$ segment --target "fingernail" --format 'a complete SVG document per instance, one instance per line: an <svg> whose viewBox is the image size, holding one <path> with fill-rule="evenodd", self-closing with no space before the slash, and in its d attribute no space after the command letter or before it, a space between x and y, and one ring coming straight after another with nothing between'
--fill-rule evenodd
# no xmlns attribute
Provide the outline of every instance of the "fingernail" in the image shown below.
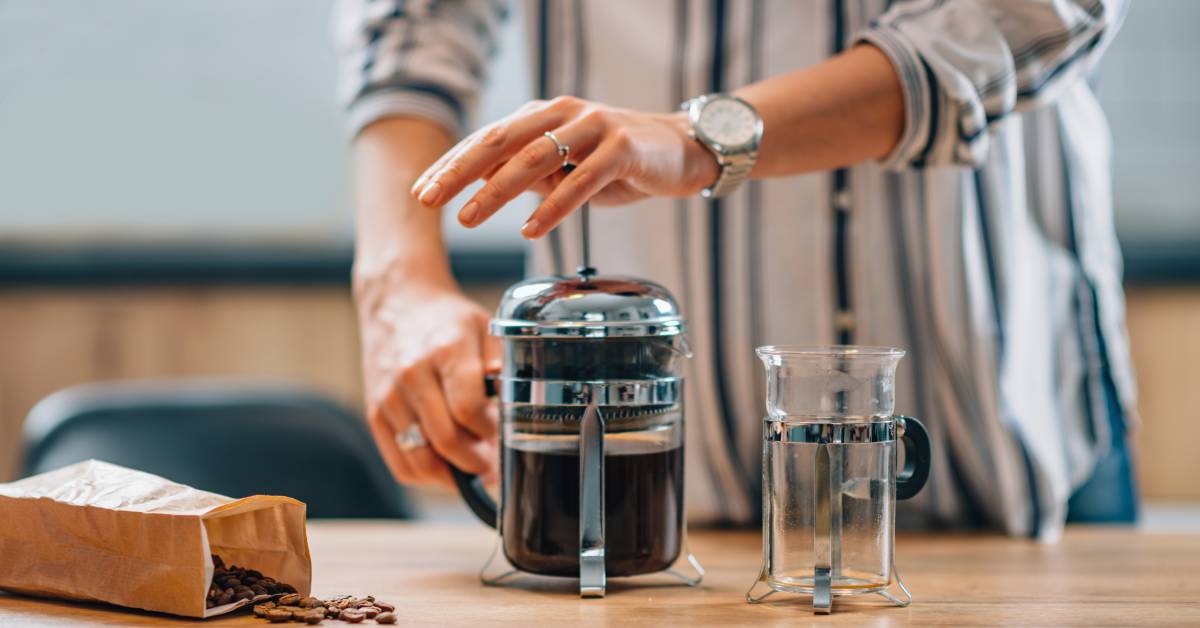
<svg viewBox="0 0 1200 628"><path fill-rule="evenodd" d="M471 200L460 210L459 219L460 223L466 226L470 226L474 223L478 213L479 205L476 201Z"/></svg>
<svg viewBox="0 0 1200 628"><path fill-rule="evenodd" d="M410 189L410 194L417 195L419 191L423 188L424 184L427 179L426 175L422 174L414 183Z"/></svg>
<svg viewBox="0 0 1200 628"><path fill-rule="evenodd" d="M522 227L521 231L524 237L531 239L537 237L540 224L537 219L529 219Z"/></svg>
<svg viewBox="0 0 1200 628"><path fill-rule="evenodd" d="M440 199L442 188L441 184L435 180L427 186L420 194L419 199L423 204L430 205L435 205Z"/></svg>

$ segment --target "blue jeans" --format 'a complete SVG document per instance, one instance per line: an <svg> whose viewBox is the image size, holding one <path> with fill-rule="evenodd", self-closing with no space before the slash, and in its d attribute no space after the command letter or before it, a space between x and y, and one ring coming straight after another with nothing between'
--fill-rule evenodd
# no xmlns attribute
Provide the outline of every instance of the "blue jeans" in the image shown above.
<svg viewBox="0 0 1200 628"><path fill-rule="evenodd" d="M1112 435L1112 445L1109 453L1098 462L1092 476L1069 498L1067 522L1072 523L1117 523L1134 524L1138 517L1139 498L1134 476L1124 414L1111 378L1105 374L1105 394Z"/></svg>

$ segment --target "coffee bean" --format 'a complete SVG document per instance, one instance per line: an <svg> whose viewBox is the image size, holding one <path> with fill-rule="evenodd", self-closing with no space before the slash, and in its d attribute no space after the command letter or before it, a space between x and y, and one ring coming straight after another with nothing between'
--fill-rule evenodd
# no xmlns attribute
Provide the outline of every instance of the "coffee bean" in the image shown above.
<svg viewBox="0 0 1200 628"><path fill-rule="evenodd" d="M384 612L391 612L395 611L395 606L391 604L385 602L379 601L375 601L374 605Z"/></svg>
<svg viewBox="0 0 1200 628"><path fill-rule="evenodd" d="M380 609L374 606L369 606L365 607L361 607L359 610L363 611L366 618L371 619L375 618L380 612Z"/></svg>
<svg viewBox="0 0 1200 628"><path fill-rule="evenodd" d="M391 611L381 613L375 617L375 621L379 624L395 624L397 620L396 617Z"/></svg>
<svg viewBox="0 0 1200 628"><path fill-rule="evenodd" d="M291 613L280 609L269 609L266 613L266 618L272 623L281 623L289 621L291 618Z"/></svg>
<svg viewBox="0 0 1200 628"><path fill-rule="evenodd" d="M360 623L366 616L360 611L352 609L346 609L341 614L341 620L351 623Z"/></svg>
<svg viewBox="0 0 1200 628"><path fill-rule="evenodd" d="M219 555L213 554L212 553L211 558L215 569L224 569L225 566L223 561Z"/></svg>
<svg viewBox="0 0 1200 628"><path fill-rule="evenodd" d="M255 605L253 608L253 614L258 617L265 618L267 611L272 610L262 605Z"/></svg>
<svg viewBox="0 0 1200 628"><path fill-rule="evenodd" d="M232 602L234 598L234 594L232 589L226 589L215 602L215 606L223 606Z"/></svg>
<svg viewBox="0 0 1200 628"><path fill-rule="evenodd" d="M329 607L326 612L327 617L334 619L338 619L342 611L336 607Z"/></svg>
<svg viewBox="0 0 1200 628"><path fill-rule="evenodd" d="M322 601L314 597L308 597L300 600L297 605L306 608L314 608L322 605Z"/></svg>
<svg viewBox="0 0 1200 628"><path fill-rule="evenodd" d="M295 593L290 593L285 595L284 595L278 599L278 605L283 606L295 605L300 601L301 597Z"/></svg>

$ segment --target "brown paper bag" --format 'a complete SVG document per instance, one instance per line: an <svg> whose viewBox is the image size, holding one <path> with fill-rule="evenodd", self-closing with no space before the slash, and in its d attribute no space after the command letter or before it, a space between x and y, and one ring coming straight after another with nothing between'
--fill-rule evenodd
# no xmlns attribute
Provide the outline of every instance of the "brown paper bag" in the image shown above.
<svg viewBox="0 0 1200 628"><path fill-rule="evenodd" d="M219 554L226 563L252 568L293 586L307 597L311 584L311 567L305 528L305 504L287 497L255 496L237 500L183 486L154 475L92 460L0 486L0 589L41 596L98 601L192 617L220 615L248 603L244 601L206 610L206 596L214 570L210 554Z"/></svg>

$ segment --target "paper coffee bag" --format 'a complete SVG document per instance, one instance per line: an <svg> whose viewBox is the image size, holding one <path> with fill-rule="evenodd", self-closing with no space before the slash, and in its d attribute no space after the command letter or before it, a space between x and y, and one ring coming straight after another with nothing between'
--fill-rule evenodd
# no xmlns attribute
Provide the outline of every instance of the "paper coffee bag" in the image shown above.
<svg viewBox="0 0 1200 628"><path fill-rule="evenodd" d="M210 554L219 554L226 563L250 567L291 585L307 597L311 584L311 566L305 527L305 504L287 497L261 496L234 499L180 485L154 475L92 460L0 486L0 588L15 592L68 599L98 601L192 617L206 617L229 612L247 601L206 610L206 596L214 570Z"/></svg>

